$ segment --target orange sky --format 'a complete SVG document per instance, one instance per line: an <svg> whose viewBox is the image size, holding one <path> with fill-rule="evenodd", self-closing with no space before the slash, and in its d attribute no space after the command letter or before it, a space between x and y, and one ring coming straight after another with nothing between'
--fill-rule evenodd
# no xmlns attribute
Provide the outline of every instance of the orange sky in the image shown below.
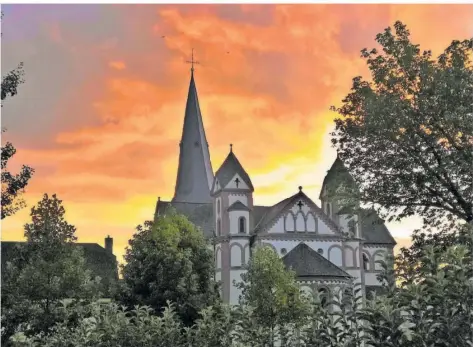
<svg viewBox="0 0 473 347"><path fill-rule="evenodd" d="M469 38L473 32L473 8L468 5L205 5L200 6L156 5L12 5L3 7L2 70L13 68L21 61L25 63L26 82L15 97L7 101L2 111L2 123L8 130L2 141L9 140L19 149L10 167L15 170L24 163L37 169L24 195L29 207L2 222L2 240L20 240L32 206L41 198L42 193L56 193L64 201L68 221L76 226L80 242L102 242L108 233L115 239L115 252L120 258L137 224L152 218L157 198L170 199L173 192L177 168L178 150L189 78L189 66L185 64L193 47L200 62L195 75L214 171L218 168L228 151L230 141L234 146L234 150L253 180L256 204L273 204L297 191L299 184L318 203L320 184L336 153L330 147L328 134L335 116L329 109L347 94L353 77L366 74L366 66L359 56L360 49L375 47L374 36L396 20L401 20L408 25L414 41L438 54L451 40ZM413 228L411 221L389 226L396 237L406 237Z"/></svg>

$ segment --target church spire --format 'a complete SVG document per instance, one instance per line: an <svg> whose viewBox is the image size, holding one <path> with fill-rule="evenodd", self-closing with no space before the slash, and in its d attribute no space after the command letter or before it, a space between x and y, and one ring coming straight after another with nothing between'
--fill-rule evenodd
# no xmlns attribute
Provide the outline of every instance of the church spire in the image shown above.
<svg viewBox="0 0 473 347"><path fill-rule="evenodd" d="M179 163L174 196L172 202L211 203L210 190L214 179L210 158L209 149L202 120L194 77L194 65L195 61L192 59L191 77L186 105L184 122L180 146Z"/></svg>

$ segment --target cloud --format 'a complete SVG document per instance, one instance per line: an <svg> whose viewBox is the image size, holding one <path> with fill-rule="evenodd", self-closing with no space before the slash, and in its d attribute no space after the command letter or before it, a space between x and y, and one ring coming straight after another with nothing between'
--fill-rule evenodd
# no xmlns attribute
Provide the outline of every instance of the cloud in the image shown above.
<svg viewBox="0 0 473 347"><path fill-rule="evenodd" d="M122 61L112 61L110 62L109 63L109 67L110 67L117 70L124 70L126 68L126 64Z"/></svg>
<svg viewBox="0 0 473 347"><path fill-rule="evenodd" d="M255 203L272 204L295 192L299 184L316 202L321 182L334 157L328 135L335 114L328 110L331 105L340 103L351 87L351 79L358 75L369 76L365 63L359 56L360 49L375 47L375 35L398 19L405 21L415 41L438 52L453 40L471 36L473 10L469 6L451 5L319 5L5 5L2 45L2 63L4 68L13 68L21 61L25 63L26 82L2 110L2 124L9 129L4 138L13 142L19 150L10 166L15 171L25 162L37 169L25 196L30 207L45 193L57 192L67 205L68 215L77 226L80 239L102 243L107 232L121 240L114 243L120 255L135 226L152 217L157 196L169 199L174 189L178 151L189 79L188 61L192 47L200 64L196 66L195 76L214 169L218 168L227 154L229 142L233 143L235 152L256 183ZM9 239L20 238L22 225L28 220L28 209L2 222L3 236ZM404 238L412 228L407 224L393 230Z"/></svg>

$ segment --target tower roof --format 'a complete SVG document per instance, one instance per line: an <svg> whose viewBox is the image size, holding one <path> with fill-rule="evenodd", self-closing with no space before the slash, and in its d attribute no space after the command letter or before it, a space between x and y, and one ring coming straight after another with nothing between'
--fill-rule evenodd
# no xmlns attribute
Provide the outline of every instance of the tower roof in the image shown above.
<svg viewBox="0 0 473 347"><path fill-rule="evenodd" d="M324 190L326 185L333 185L337 186L343 183L352 186L352 185L357 186L353 178L350 174L348 170L345 166L343 162L340 158L338 154L334 162L328 171L323 181L322 188L319 197L320 200L324 194Z"/></svg>
<svg viewBox="0 0 473 347"><path fill-rule="evenodd" d="M186 106L184 122L180 147L178 170L173 202L211 203L210 191L213 181L213 172L210 159L209 147L206 137L201 113L198 98L193 69L192 70Z"/></svg>
<svg viewBox="0 0 473 347"><path fill-rule="evenodd" d="M215 175L216 179L219 181L220 187L224 188L237 173L241 178L247 185L251 191L254 191L254 188L252 184L251 180L249 176L242 166L231 148L230 152L226 158L223 163L217 171Z"/></svg>

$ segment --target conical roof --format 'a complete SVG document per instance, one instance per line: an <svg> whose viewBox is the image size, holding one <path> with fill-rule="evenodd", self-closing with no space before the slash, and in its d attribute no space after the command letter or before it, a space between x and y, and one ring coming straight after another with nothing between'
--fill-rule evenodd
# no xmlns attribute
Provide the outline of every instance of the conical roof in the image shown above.
<svg viewBox="0 0 473 347"><path fill-rule="evenodd" d="M249 176L242 166L231 148L230 152L226 158L223 163L217 171L215 175L216 178L219 182L220 187L224 188L237 173L241 178L247 185L251 191L254 191L254 188L252 184L251 180Z"/></svg>
<svg viewBox="0 0 473 347"><path fill-rule="evenodd" d="M322 188L319 197L320 199L324 196L325 186L329 185L333 188L343 183L347 185L356 187L356 183L341 159L338 154L336 159L328 171L323 181Z"/></svg>
<svg viewBox="0 0 473 347"><path fill-rule="evenodd" d="M210 191L213 181L213 172L210 159L209 147L206 137L201 113L198 98L193 69L192 70L186 106L180 149L178 169L175 191L173 202L181 202L202 203L211 202Z"/></svg>

